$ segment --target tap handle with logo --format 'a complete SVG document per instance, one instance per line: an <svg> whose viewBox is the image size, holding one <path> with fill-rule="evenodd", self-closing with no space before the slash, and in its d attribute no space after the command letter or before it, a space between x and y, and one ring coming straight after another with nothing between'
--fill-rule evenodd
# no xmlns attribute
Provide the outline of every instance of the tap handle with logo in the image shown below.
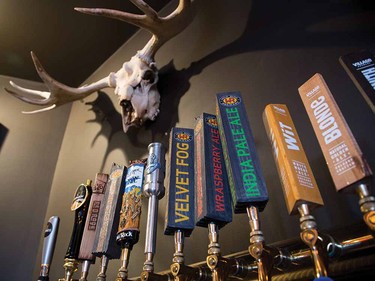
<svg viewBox="0 0 375 281"><path fill-rule="evenodd" d="M157 226L158 208L158 200L164 196L165 192L164 184L165 170L165 152L161 143L151 143L148 147L149 154L145 171L145 176L143 188L143 193L148 199L148 209L146 231L145 248L144 252L146 256L146 260L143 269L148 272L153 272L153 257L155 253L156 245Z"/></svg>
<svg viewBox="0 0 375 281"><path fill-rule="evenodd" d="M52 216L49 220L46 227L44 234L44 240L42 256L40 275L38 279L38 281L48 281L49 279L49 271L52 260L55 247L56 240L58 232L60 218L56 216Z"/></svg>
<svg viewBox="0 0 375 281"><path fill-rule="evenodd" d="M91 196L92 192L91 184L91 180L88 180L86 184L80 184L77 189L74 196L73 203L72 201L71 209L74 213L74 223L70 242L65 257L67 259L78 259L78 256L81 242L89 206Z"/></svg>

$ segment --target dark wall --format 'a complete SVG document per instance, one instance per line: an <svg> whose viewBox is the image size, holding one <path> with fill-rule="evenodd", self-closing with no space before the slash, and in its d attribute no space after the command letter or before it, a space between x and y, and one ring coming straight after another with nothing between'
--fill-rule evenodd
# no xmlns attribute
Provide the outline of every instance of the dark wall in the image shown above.
<svg viewBox="0 0 375 281"><path fill-rule="evenodd" d="M18 280L31 280L35 264L40 239L44 232L45 223L44 219L47 207L50 191L58 156L70 110L70 105L62 107L53 112L36 115L25 115L20 112L31 110L32 107L8 95L3 88L8 87L10 79L20 85L37 89L44 89L40 83L32 82L11 77L0 76L0 132L0 208L1 212L0 223L2 230L0 234L0 273L1 279L5 281Z"/></svg>
<svg viewBox="0 0 375 281"><path fill-rule="evenodd" d="M339 63L339 56L365 48L374 52L375 11L370 7L363 7L360 2L344 1L219 1L199 0L194 2L197 13L194 22L183 32L160 49L155 59L160 69L160 80L159 87L162 97L161 112L157 120L140 129L124 134L108 122L87 122L96 118L85 103L75 103L72 108L57 163L46 218L57 214L62 220L51 275L52 279L62 278L63 274L63 259L69 239L73 215L68 211L75 188L87 178L93 178L98 171L108 172L112 162L126 164L129 160L147 156L147 144L154 140L161 141L167 145L168 133L173 126L195 128L195 118L203 112L215 113L215 93L238 90L242 93L270 196L269 204L261 215L263 233L268 243L299 236L298 217L289 217L287 212L270 145L263 125L262 112L268 103L282 103L288 106L325 202L325 206L313 212L320 229L330 229L346 225L348 232L353 223L361 222L361 215L358 209L356 196L336 193L322 154L297 90L306 81L317 72L323 75L372 169L375 169L375 152L374 115ZM233 222L221 230L220 239L223 255L247 249L249 242L249 227L246 215L234 215ZM150 35L141 31L125 44L85 82L92 82L117 69L148 41ZM155 271L168 269L173 253L173 237L164 237L163 232L166 198L160 202L157 248L155 259ZM185 251L187 264L204 260L207 253L207 229L197 228L186 242ZM130 276L139 275L144 261L143 248L147 208L144 202L140 243L133 248L130 263ZM114 280L119 266L119 261L112 261L108 274L108 280ZM99 270L98 261L90 273L89 279L94 279ZM118 104L112 90L105 90L111 97L113 103ZM95 100L94 96L87 101Z"/></svg>

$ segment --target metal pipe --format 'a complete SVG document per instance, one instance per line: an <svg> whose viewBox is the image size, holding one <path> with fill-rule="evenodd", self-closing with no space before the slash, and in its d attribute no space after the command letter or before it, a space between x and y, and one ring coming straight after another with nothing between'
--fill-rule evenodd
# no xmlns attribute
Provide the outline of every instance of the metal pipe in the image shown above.
<svg viewBox="0 0 375 281"><path fill-rule="evenodd" d="M359 237L350 239L341 242L337 242L333 241L327 244L327 251L330 258L338 258L347 254L353 252L370 247L375 247L375 241L373 236L371 235L367 235Z"/></svg>

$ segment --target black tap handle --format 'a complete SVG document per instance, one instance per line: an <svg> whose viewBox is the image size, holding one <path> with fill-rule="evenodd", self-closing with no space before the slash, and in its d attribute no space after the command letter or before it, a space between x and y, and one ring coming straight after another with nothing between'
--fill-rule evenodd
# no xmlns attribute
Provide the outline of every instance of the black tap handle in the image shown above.
<svg viewBox="0 0 375 281"><path fill-rule="evenodd" d="M69 245L64 259L78 259L78 256L86 219L91 196L92 193L91 182L92 181L88 180L87 184L81 184L77 189L72 203L71 210L75 212L74 224Z"/></svg>

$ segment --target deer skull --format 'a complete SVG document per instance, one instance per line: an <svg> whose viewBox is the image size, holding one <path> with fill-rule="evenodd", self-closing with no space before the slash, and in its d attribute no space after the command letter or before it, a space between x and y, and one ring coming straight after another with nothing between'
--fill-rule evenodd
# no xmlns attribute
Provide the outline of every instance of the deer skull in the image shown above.
<svg viewBox="0 0 375 281"><path fill-rule="evenodd" d="M132 57L130 61L124 63L122 68L116 73L116 85L114 93L118 97L120 106L122 107L123 125L124 132L126 132L130 126L141 126L145 120L154 120L159 113L160 95L157 89L158 72L154 62L148 63L136 55Z"/></svg>
<svg viewBox="0 0 375 281"><path fill-rule="evenodd" d="M75 8L75 10L88 14L104 16L124 21L148 30L152 33L152 37L142 50L138 51L129 61L124 63L121 69L94 83L77 88L72 88L61 83L53 79L44 69L35 55L31 53L37 72L49 90L49 92L43 91L37 91L21 87L11 82L13 90L5 89L10 93L16 97L26 102L37 105L48 105L45 108L25 113L35 113L50 110L56 107L73 101L82 99L95 92L104 88L110 87L115 89L114 92L117 96L122 109L123 129L125 133L130 126L141 126L147 120L154 120L159 113L160 95L157 89L158 73L154 59L155 54L160 47L171 38L179 33L192 21L193 15L191 7L191 0L179 0L178 6L172 13L165 17L160 17L155 10L154 10L142 0L129 0L135 5L145 14L143 15L133 14L125 12L107 9Z"/></svg>

